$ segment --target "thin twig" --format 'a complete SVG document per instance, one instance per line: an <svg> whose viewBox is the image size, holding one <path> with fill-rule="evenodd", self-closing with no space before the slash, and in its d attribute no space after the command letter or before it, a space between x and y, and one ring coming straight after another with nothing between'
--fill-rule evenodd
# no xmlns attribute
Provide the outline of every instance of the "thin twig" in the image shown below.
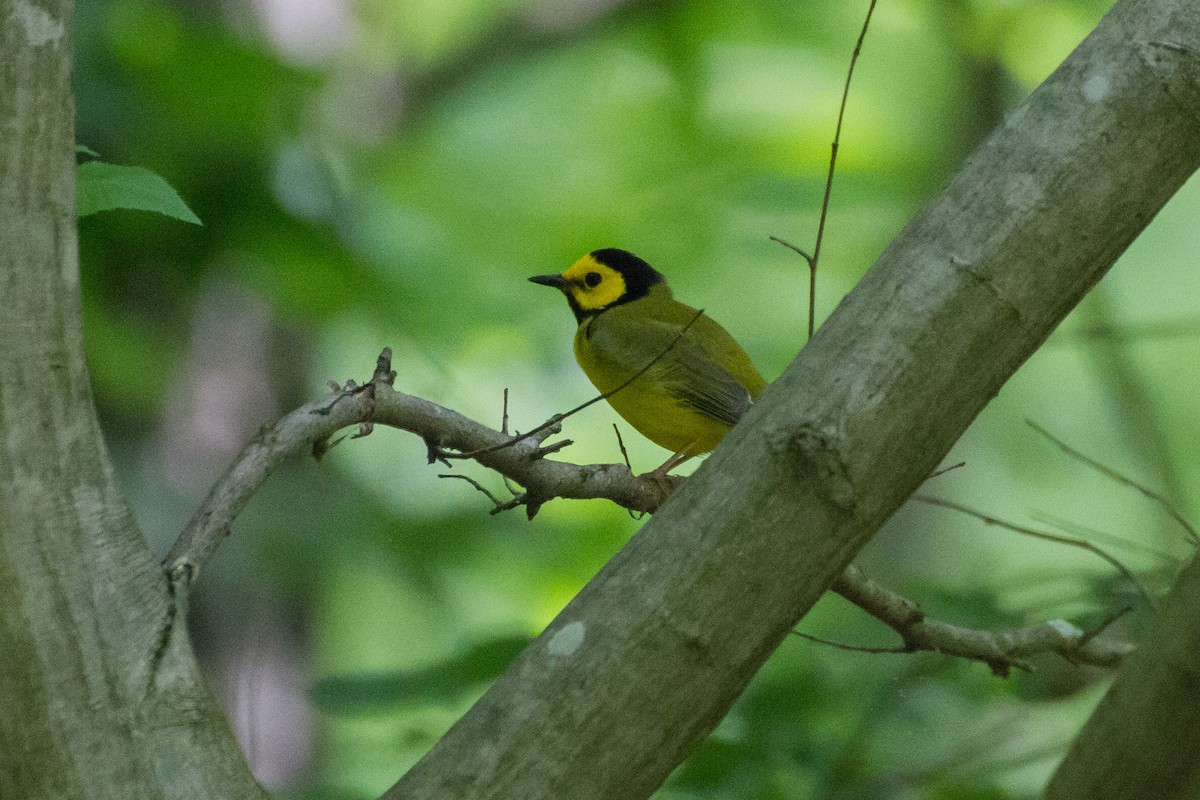
<svg viewBox="0 0 1200 800"><path fill-rule="evenodd" d="M500 431L504 434L508 435L508 426L509 422L508 407L509 391L506 386L503 391L502 419Z"/></svg>
<svg viewBox="0 0 1200 800"><path fill-rule="evenodd" d="M616 436L620 452L624 462L632 475L633 471L627 450L624 444L619 428L616 423L613 423L614 432ZM638 520L642 519L647 512L642 511L636 512L630 509L626 510L631 519Z"/></svg>
<svg viewBox="0 0 1200 800"><path fill-rule="evenodd" d="M480 492L484 494L493 504L493 508L489 513L493 515L516 507L524 502L524 497L516 493L512 500L506 502L502 502L497 498L485 487L474 479L466 475L460 474L445 473L437 475L438 478L447 479L460 479L467 482Z"/></svg>
<svg viewBox="0 0 1200 800"><path fill-rule="evenodd" d="M631 464L626 447L625 447L618 425L613 423L614 432L616 436L620 452L623 458L625 465L629 468L631 473L633 472Z"/></svg>
<svg viewBox="0 0 1200 800"><path fill-rule="evenodd" d="M613 389L594 397L564 413L554 415L544 423L525 434L513 437L509 440L493 446L463 453L442 453L446 458L459 459L474 459L481 455L498 451L535 436L542 432L561 425L562 421L600 401L606 400L627 387L643 375L659 361L670 352L687 331L704 314L704 309L698 309L694 315L676 334L669 344L629 378Z"/></svg>
<svg viewBox="0 0 1200 800"><path fill-rule="evenodd" d="M769 235L769 239L778 243L798 254L805 259L809 266L810 270L815 269L815 262L814 257L801 248L777 236Z"/></svg>
<svg viewBox="0 0 1200 800"><path fill-rule="evenodd" d="M1131 479L1111 468L1083 454L1052 434L1032 420L1026 418L1026 424L1056 445L1066 454L1097 471L1116 482L1133 488L1157 504L1183 528L1187 537L1193 545L1200 544L1200 536L1193 525L1161 494Z"/></svg>
<svg viewBox="0 0 1200 800"><path fill-rule="evenodd" d="M551 444L539 447L531 457L536 459L543 458L548 455L558 452L573 444L573 440L569 439L564 439Z"/></svg>
<svg viewBox="0 0 1200 800"><path fill-rule="evenodd" d="M467 475L455 473L441 473L436 476L440 479L458 479L466 481L477 490L482 493L497 507L502 505L501 501L492 494L487 488L483 486L476 480Z"/></svg>
<svg viewBox="0 0 1200 800"><path fill-rule="evenodd" d="M813 642L836 648L841 650L874 654L908 654L914 651L910 648L905 646L891 647L876 647L852 645L825 639L802 632L793 630L790 634Z"/></svg>
<svg viewBox="0 0 1200 800"><path fill-rule="evenodd" d="M1110 613L1102 621L1085 632L1079 643L1080 647L1085 646L1097 636L1108 628L1118 620L1133 610L1132 606L1127 605Z"/></svg>
<svg viewBox="0 0 1200 800"><path fill-rule="evenodd" d="M825 189L810 273L810 314L808 335L811 340L814 330L815 304L815 287L816 267L819 260L828 213L844 115L847 105L852 76L863 45L877 0L871 0L865 19L853 52L846 78L835 131L835 136L831 146L831 154Z"/></svg>
<svg viewBox="0 0 1200 800"><path fill-rule="evenodd" d="M1166 552L1135 541L1063 518L1053 514L1034 511L1031 516L1037 521L1048 525L1072 535L1098 542L1102 542L1130 553L1146 556L1155 559L1168 566L1177 566L1179 562L1178 557Z"/></svg>
<svg viewBox="0 0 1200 800"><path fill-rule="evenodd" d="M945 474L963 467L967 464L964 460L957 463L937 470L929 476L929 480L939 477Z"/></svg>
<svg viewBox="0 0 1200 800"><path fill-rule="evenodd" d="M994 525L1017 533L1052 542L1080 548L1093 553L1107 562L1120 572L1136 589L1151 607L1155 606L1153 599L1131 570L1120 561L1105 550L1083 539L1050 533L1011 523L953 502L930 496L914 495L912 500L957 511L977 519L987 525Z"/></svg>
<svg viewBox="0 0 1200 800"><path fill-rule="evenodd" d="M815 328L815 308L816 274L821 250L831 197L841 133L853 73L863 45L877 0L871 0L850 61L838 114L834 138L831 144L831 153L815 244L811 256L800 248L774 236L769 237L802 256L808 264L810 276L809 285L809 300L808 339L812 338Z"/></svg>
<svg viewBox="0 0 1200 800"><path fill-rule="evenodd" d="M1096 636L1109 625L1114 617L1106 620L1089 632L1062 620L1038 623L1023 627L992 631L972 629L929 618L909 599L871 580L856 565L850 565L831 585L832 590L891 628L901 637L908 652L932 651L985 663L997 676L1006 676L1011 668L1026 668L1023 658L1042 652L1052 652L1076 662L1109 667L1114 666L1133 649L1126 643L1095 640Z"/></svg>

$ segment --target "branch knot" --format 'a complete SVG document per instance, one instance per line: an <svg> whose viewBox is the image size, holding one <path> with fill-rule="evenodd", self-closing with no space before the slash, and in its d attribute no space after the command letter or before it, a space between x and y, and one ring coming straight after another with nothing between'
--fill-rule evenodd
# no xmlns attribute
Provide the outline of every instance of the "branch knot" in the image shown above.
<svg viewBox="0 0 1200 800"><path fill-rule="evenodd" d="M807 425L801 427L774 448L777 456L795 470L799 481L815 485L817 494L842 511L851 511L855 505L857 493L841 452L843 445L841 438L829 429L822 430Z"/></svg>

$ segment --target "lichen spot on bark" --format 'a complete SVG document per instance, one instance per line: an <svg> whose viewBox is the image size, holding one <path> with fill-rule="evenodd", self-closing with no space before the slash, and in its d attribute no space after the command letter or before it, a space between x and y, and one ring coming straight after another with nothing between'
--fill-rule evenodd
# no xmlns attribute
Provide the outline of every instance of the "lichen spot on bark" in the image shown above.
<svg viewBox="0 0 1200 800"><path fill-rule="evenodd" d="M64 36L65 28L62 22L54 18L44 9L28 0L15 0L9 17L24 29L27 40L32 47L40 47L49 43L57 43Z"/></svg>
<svg viewBox="0 0 1200 800"><path fill-rule="evenodd" d="M1108 75L1101 73L1094 73L1085 80L1082 89L1085 99L1092 103L1097 103L1103 100L1110 94L1111 88L1111 81Z"/></svg>
<svg viewBox="0 0 1200 800"><path fill-rule="evenodd" d="M551 638L548 644L548 653L553 656L569 656L576 652L585 640L586 628L583 622L576 621L567 624L555 633Z"/></svg>

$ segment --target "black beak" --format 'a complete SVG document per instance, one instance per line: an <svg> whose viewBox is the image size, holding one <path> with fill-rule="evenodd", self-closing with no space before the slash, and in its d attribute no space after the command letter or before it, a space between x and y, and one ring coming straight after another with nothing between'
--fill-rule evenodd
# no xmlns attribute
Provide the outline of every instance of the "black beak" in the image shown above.
<svg viewBox="0 0 1200 800"><path fill-rule="evenodd" d="M562 275L556 274L550 274L548 275L541 275L530 277L529 281L539 284L556 288L562 291L566 291L569 283Z"/></svg>

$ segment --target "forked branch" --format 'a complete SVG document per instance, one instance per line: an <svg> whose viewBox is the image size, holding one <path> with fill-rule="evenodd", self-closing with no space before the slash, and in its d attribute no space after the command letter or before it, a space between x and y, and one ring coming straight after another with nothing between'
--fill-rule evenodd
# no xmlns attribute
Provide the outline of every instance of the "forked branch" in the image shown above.
<svg viewBox="0 0 1200 800"><path fill-rule="evenodd" d="M545 458L561 444L544 445L545 439L559 431L557 426L542 426L523 436L511 437L434 403L395 390L390 349L382 351L370 382L336 387L333 398L307 404L262 430L235 460L184 529L164 563L177 591L184 591L230 531L234 520L272 471L289 458L309 452L318 458L346 437L331 439L341 429L358 425L351 439L369 435L378 424L413 432L427 443L430 464L453 452L470 454L473 459L522 487L504 502L467 476L461 476L490 498L494 513L524 505L531 518L543 503L556 497L575 499L608 499L634 512L654 512L666 498L662 484L654 478L633 475L627 464L578 465ZM913 602L876 584L851 565L833 586L833 590L900 633L908 650L932 650L984 662L1000 675L1032 652L1056 652L1080 662L1104 666L1115 664L1129 648L1125 644L1102 642L1069 623L1048 623L1014 631L993 632L974 630L926 619Z"/></svg>
<svg viewBox="0 0 1200 800"><path fill-rule="evenodd" d="M442 451L477 452L475 460L520 484L525 490L522 501L531 517L545 501L557 497L576 499L606 498L636 511L652 511L661 503L663 488L654 480L634 477L625 465L609 464L578 465L544 458L555 446L543 447L543 440L557 431L551 427L501 448L511 437L434 403L393 389L389 350L382 352L373 380L360 386L351 382L329 399L307 403L261 431L239 454L230 469L220 478L182 532L164 563L172 575L197 573L227 534L234 520L272 471L287 459L310 452L319 457L340 441L330 438L346 427L359 425L358 437L370 432L376 424L412 432L428 444L432 463Z"/></svg>

